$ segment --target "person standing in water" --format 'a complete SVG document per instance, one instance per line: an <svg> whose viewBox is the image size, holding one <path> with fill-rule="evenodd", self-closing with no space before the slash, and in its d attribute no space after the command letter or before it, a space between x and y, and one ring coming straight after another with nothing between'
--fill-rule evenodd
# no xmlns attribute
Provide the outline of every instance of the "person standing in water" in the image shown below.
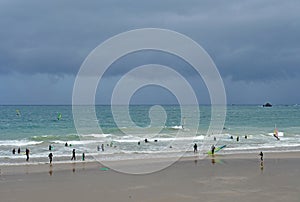
<svg viewBox="0 0 300 202"><path fill-rule="evenodd" d="M19 155L21 152L21 150L19 146L17 153L18 152Z"/></svg>
<svg viewBox="0 0 300 202"><path fill-rule="evenodd" d="M211 149L212 155L214 155L215 149L215 145L212 145Z"/></svg>
<svg viewBox="0 0 300 202"><path fill-rule="evenodd" d="M101 149L103 153L104 151L104 144L101 144Z"/></svg>
<svg viewBox="0 0 300 202"><path fill-rule="evenodd" d="M82 153L82 161L85 161L85 153Z"/></svg>
<svg viewBox="0 0 300 202"><path fill-rule="evenodd" d="M195 143L193 147L194 147L194 153L198 152L197 151L197 144Z"/></svg>
<svg viewBox="0 0 300 202"><path fill-rule="evenodd" d="M13 148L12 153L14 156L15 152L15 148Z"/></svg>
<svg viewBox="0 0 300 202"><path fill-rule="evenodd" d="M26 161L29 161L29 155L30 151L27 147L25 152L26 156Z"/></svg>
<svg viewBox="0 0 300 202"><path fill-rule="evenodd" d="M72 156L71 160L76 160L76 157L75 150L74 148L72 152Z"/></svg>
<svg viewBox="0 0 300 202"><path fill-rule="evenodd" d="M50 164L52 164L53 154L51 152L48 156L49 158Z"/></svg>

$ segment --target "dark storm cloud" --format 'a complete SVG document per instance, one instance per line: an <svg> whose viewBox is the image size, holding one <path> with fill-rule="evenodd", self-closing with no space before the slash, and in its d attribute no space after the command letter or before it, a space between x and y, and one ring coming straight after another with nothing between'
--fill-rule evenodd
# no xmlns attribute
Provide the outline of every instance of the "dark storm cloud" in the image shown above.
<svg viewBox="0 0 300 202"><path fill-rule="evenodd" d="M275 78L288 78L300 75L300 58L299 54L300 48L299 40L300 32L300 3L296 1L263 1L259 0L247 1L197 1L113 1L109 0L105 1L96 0L92 1L36 1L32 0L22 1L10 1L6 0L0 2L0 74L18 72L28 74L42 73L53 74L76 74L81 64L90 51L103 41L114 35L131 29L147 27L157 27L175 30L187 35L203 46L212 57L223 76L234 80L261 81L271 80ZM151 61L151 57L127 59L128 66L135 64L135 60ZM112 76L122 72L117 69L111 72ZM162 60L172 60L167 57L161 59L163 64L168 62Z"/></svg>

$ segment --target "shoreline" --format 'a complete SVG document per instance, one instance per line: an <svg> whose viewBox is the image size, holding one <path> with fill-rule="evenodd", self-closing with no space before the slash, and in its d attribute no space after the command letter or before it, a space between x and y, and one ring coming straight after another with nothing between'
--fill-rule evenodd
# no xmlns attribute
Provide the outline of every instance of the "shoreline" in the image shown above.
<svg viewBox="0 0 300 202"><path fill-rule="evenodd" d="M119 172L115 167L128 167L143 166L151 164L167 163L171 164L162 169L166 169L170 166L179 162L202 161L212 160L213 159L222 161L223 160L255 160L260 161L259 157L258 152L252 153L218 153L213 156L204 154L205 155L201 156L197 154L193 156L185 156L180 158L174 157L155 158L139 159L113 160L115 161L103 161L99 162L95 159L91 159L86 161L76 160L78 161L61 161L53 162L52 166L48 163L27 163L25 162L21 164L0 165L0 176L18 175L27 174L41 173L53 171L57 172L76 169L81 170L87 169L88 170L96 170L100 168L107 168L112 171ZM264 151L264 159L300 159L300 151L288 151L280 152L268 151ZM112 165L112 168L109 166Z"/></svg>

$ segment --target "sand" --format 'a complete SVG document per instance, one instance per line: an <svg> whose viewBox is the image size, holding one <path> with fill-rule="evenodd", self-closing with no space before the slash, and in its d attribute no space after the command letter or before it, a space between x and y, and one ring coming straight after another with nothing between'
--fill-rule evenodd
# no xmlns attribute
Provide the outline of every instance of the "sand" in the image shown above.
<svg viewBox="0 0 300 202"><path fill-rule="evenodd" d="M139 175L126 174L110 170L99 170L103 166L98 163L84 163L80 162L65 164L41 165L1 166L0 179L0 202L7 202L13 201L28 202L86 201L84 202L97 201L115 202L138 201L149 202L159 201L164 202L185 201L220 201L231 202L235 201L250 202L259 201L269 202L285 201L287 202L300 201L300 156L298 152L292 153L266 153L262 168L258 154L219 155L214 158L200 159L196 157L182 159L169 167L155 173ZM161 160L149 160L150 164L143 164L139 161L123 161L117 163L122 167L144 166L146 168L152 164L164 162Z"/></svg>

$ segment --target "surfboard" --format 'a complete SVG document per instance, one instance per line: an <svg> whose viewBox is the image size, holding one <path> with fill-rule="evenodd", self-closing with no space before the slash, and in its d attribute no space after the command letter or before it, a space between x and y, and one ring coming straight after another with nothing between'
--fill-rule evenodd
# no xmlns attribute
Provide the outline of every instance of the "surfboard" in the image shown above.
<svg viewBox="0 0 300 202"><path fill-rule="evenodd" d="M216 153L217 152L226 147L226 145L223 145L219 147L216 147L214 152ZM207 153L211 155L212 153L212 152L210 149Z"/></svg>

